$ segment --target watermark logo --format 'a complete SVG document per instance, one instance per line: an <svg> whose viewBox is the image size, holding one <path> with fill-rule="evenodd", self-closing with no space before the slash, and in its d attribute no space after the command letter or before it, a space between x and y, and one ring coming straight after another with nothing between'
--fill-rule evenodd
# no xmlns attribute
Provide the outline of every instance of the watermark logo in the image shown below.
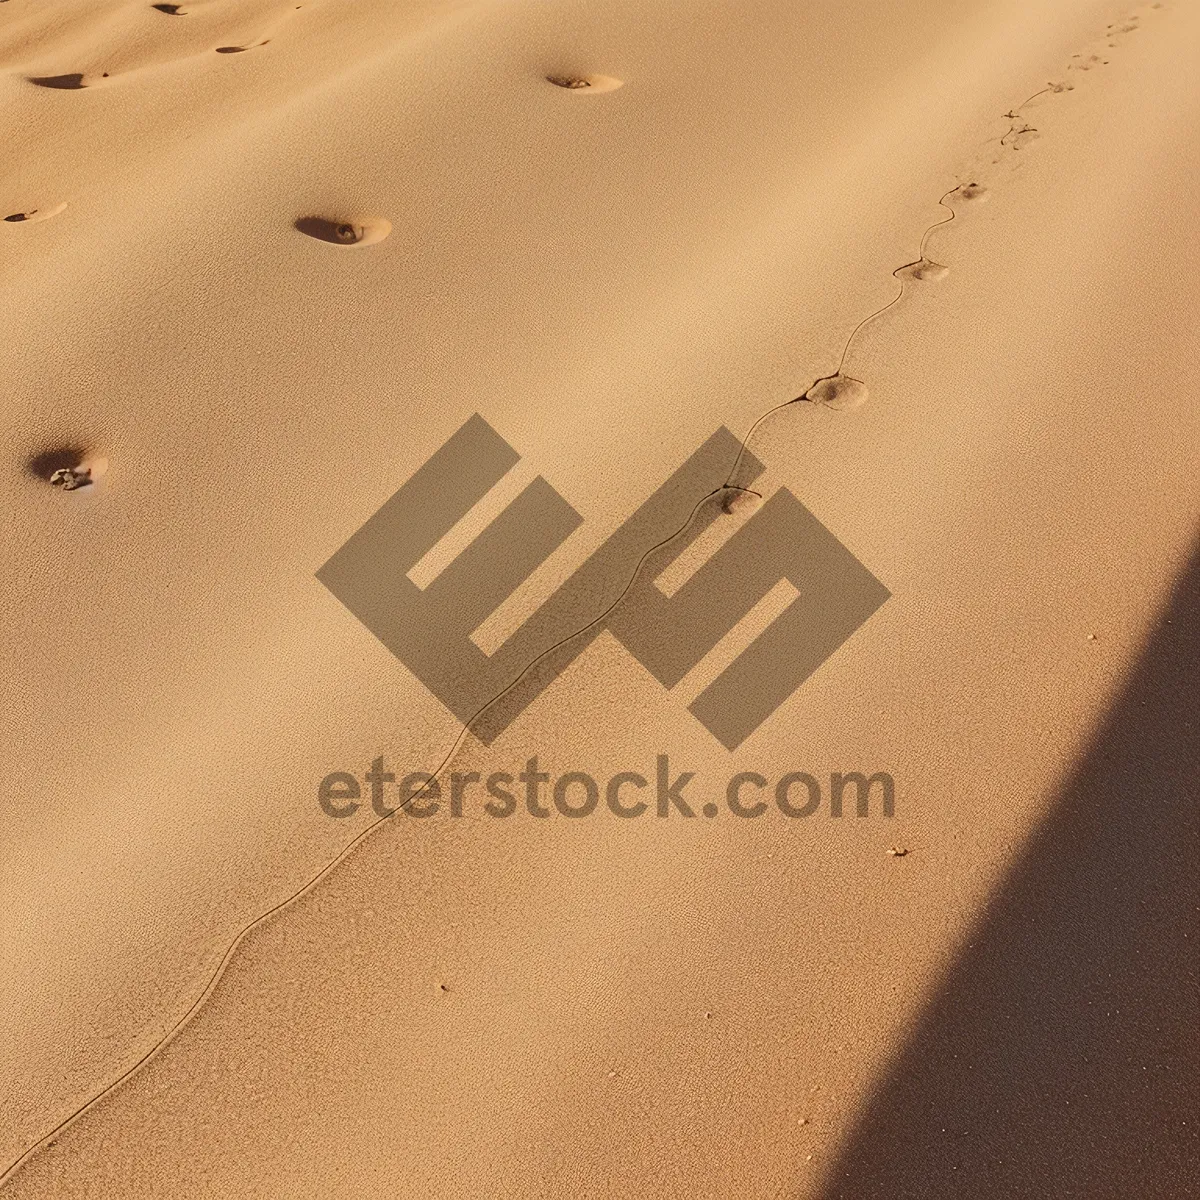
<svg viewBox="0 0 1200 1200"><path fill-rule="evenodd" d="M492 655L472 641L473 632L582 524L583 518L542 476L535 479L436 578L421 588L409 573L521 459L479 415L472 416L317 572L318 580L487 746L603 631L611 633L667 690L672 689L775 587L786 580L797 597L687 705L699 722L730 751L737 748L890 597L884 585L785 487L777 490L669 597L654 580L723 513L719 503L696 508L697 497L719 493L740 454L739 475L752 483L764 470L728 429L721 428L693 453ZM645 562L648 547L662 546Z"/></svg>
<svg viewBox="0 0 1200 1200"><path fill-rule="evenodd" d="M570 819L588 817L599 811L624 819L651 817L716 818L724 810L712 794L704 801L688 790L693 781L702 787L694 772L673 770L667 753L657 754L652 769L616 771L605 781L589 771L569 770L556 775L540 767L537 755L526 760L523 770L494 771L485 777L478 771L450 773L448 797L438 774L419 771L397 774L379 754L362 775L363 787L354 773L338 770L321 779L317 802L328 816L341 819L354 816L366 801L380 820L399 812L414 820L437 816L507 818L519 813L543 820L556 815ZM887 772L831 771L827 793L818 777L805 771L788 771L773 781L755 771L741 771L729 777L722 794L725 810L742 819L758 818L769 812L792 818L808 818L825 808L830 818L841 818L849 805L859 819L869 817L873 807L886 819L895 815L895 782Z"/></svg>

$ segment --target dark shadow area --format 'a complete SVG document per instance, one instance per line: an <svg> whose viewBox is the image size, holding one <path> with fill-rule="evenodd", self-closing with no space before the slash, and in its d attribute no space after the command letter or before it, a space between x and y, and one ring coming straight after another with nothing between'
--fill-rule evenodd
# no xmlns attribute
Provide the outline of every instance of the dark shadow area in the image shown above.
<svg viewBox="0 0 1200 1200"><path fill-rule="evenodd" d="M823 1193L825 1200L1059 1198L1171 1200L1200 1197L1200 995L1197 946L1200 867L1200 728L1200 552L1194 552L1134 671L1046 823L1004 886L863 1114Z"/></svg>
<svg viewBox="0 0 1200 1200"><path fill-rule="evenodd" d="M295 219L294 228L312 238L340 245L352 245L362 237L360 230L351 222L313 216L308 216Z"/></svg>
<svg viewBox="0 0 1200 1200"><path fill-rule="evenodd" d="M27 460L26 467L28 471L44 481L48 481L58 472L64 470L74 470L80 468L86 455L84 448L76 445L60 445L44 449Z"/></svg>
<svg viewBox="0 0 1200 1200"><path fill-rule="evenodd" d="M80 90L88 86L82 73L72 73L55 76L39 77L30 77L29 82L37 86L47 88L69 90Z"/></svg>

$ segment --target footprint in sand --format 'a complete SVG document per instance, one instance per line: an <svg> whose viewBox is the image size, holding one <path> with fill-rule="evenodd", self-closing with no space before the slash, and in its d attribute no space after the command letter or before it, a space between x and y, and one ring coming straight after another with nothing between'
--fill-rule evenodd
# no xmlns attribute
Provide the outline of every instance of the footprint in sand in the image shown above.
<svg viewBox="0 0 1200 1200"><path fill-rule="evenodd" d="M838 411L853 411L863 406L868 396L868 389L861 380L839 374L819 380L805 393L805 399Z"/></svg>
<svg viewBox="0 0 1200 1200"><path fill-rule="evenodd" d="M1013 121L1021 120L1021 110L1046 94L1058 94L1073 90L1074 84L1064 81L1049 81L1043 88L1036 92L1021 104L1003 114L1004 118Z"/></svg>
<svg viewBox="0 0 1200 1200"><path fill-rule="evenodd" d="M920 281L935 281L945 278L949 273L949 268L942 264L924 258L901 269L899 273L908 278Z"/></svg>
<svg viewBox="0 0 1200 1200"><path fill-rule="evenodd" d="M63 90L79 90L95 86L103 80L109 78L108 72L104 72L98 75L81 73L71 73L53 76L33 77L27 77L29 82L40 87Z"/></svg>
<svg viewBox="0 0 1200 1200"><path fill-rule="evenodd" d="M372 245L384 240L391 232L391 224L387 219L379 217L363 217L331 218L315 216L298 218L293 224L296 229L311 238L346 248L354 248Z"/></svg>
<svg viewBox="0 0 1200 1200"><path fill-rule="evenodd" d="M1034 127L1026 125L1019 127L1013 127L1001 138L1001 145L1013 149L1023 149L1041 136L1039 131Z"/></svg>
<svg viewBox="0 0 1200 1200"><path fill-rule="evenodd" d="M574 75L546 75L546 81L559 88L576 92L595 94L613 91L623 86L623 80L602 74Z"/></svg>
<svg viewBox="0 0 1200 1200"><path fill-rule="evenodd" d="M19 212L4 216L3 221L10 223L34 223L47 220L63 212L67 206L67 202L62 202L57 205L41 209L32 209L26 212Z"/></svg>
<svg viewBox="0 0 1200 1200"><path fill-rule="evenodd" d="M721 502L722 512L727 515L742 517L747 517L757 510L762 504L762 496L758 493L751 490L734 486L727 486L724 490Z"/></svg>

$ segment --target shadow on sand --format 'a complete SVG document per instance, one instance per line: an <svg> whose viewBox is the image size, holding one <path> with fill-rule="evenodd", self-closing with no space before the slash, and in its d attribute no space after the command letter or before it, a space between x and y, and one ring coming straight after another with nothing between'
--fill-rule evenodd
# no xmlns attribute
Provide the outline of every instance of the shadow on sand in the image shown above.
<svg viewBox="0 0 1200 1200"><path fill-rule="evenodd" d="M1173 1200L1200 1196L1200 949L1200 721L1200 546L1196 547L1129 680L1047 821L997 896L859 1120L821 1195L827 1200L1012 1200L1016 1197Z"/></svg>

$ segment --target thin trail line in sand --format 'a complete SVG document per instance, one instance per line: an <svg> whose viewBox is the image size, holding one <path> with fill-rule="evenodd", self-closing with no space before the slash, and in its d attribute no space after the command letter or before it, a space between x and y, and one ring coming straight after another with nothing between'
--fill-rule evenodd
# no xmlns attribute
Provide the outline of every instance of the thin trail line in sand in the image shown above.
<svg viewBox="0 0 1200 1200"><path fill-rule="evenodd" d="M371 822L348 842L338 853L297 889L242 927L229 944L196 999L157 1042L129 1067L42 1137L32 1144L0 1174L0 1187L8 1182L21 1166L152 1060L175 1038L199 1011L218 985L226 968L240 946L252 932L309 893L377 829L400 811L420 799L438 779L462 746L464 740L479 718L520 683L523 678L551 653L592 629L609 615L631 590L647 558L687 531L704 502L724 491L759 493L725 482L699 498L680 527L650 547L641 555L621 593L599 614L585 625L555 642L530 661L513 680L475 712L462 727L454 742L426 783L407 800ZM744 438L734 465L739 462L746 443Z"/></svg>
<svg viewBox="0 0 1200 1200"><path fill-rule="evenodd" d="M843 347L837 367L833 373L814 379L800 396L773 406L762 413L751 425L740 445L732 468L724 486L728 488L736 486L731 484L750 440L761 423L776 412L797 403L807 402L807 394L817 383L834 378L840 374L851 345L858 332L874 319L885 312L901 299L905 291L904 284L900 280L900 291L893 299L865 317L851 330ZM947 209L950 215L930 224L923 233L919 244L918 258L896 268L892 273L893 279L901 271L925 261L925 252L928 239L935 230L955 220L956 212L944 201L966 185L959 184L942 194L937 203ZM750 492L761 497L761 493L747 488L736 489Z"/></svg>
<svg viewBox="0 0 1200 1200"><path fill-rule="evenodd" d="M900 272L925 262L925 247L928 239L934 230L953 221L956 215L955 210L945 203L947 198L960 190L964 185L959 184L946 192L938 199L938 204L947 209L950 215L942 218L930 225L922 236L917 259L897 267L891 273L893 278L897 278ZM899 290L891 300L862 319L852 330L845 343L836 370L830 375L821 378L828 379L840 375L851 346L858 333L866 326L894 306L904 295L906 289L903 281L899 279Z"/></svg>
<svg viewBox="0 0 1200 1200"><path fill-rule="evenodd" d="M736 491L761 497L763 493L732 483L753 435L764 421L785 407L807 402L807 392L817 383L840 375L854 340L863 328L892 308L904 296L905 286L901 279L898 294L860 320L848 335L834 373L816 378L800 396L769 407L754 420L742 440L724 483L701 496L678 529L648 548L638 560L622 592L592 620L540 652L517 676L466 721L430 779L409 799L367 825L299 887L242 927L230 942L193 1002L153 1046L121 1073L21 1153L0 1174L0 1188L10 1181L20 1168L160 1054L192 1020L214 992L234 955L251 933L310 893L376 830L421 797L439 779L478 720L517 685L549 655L602 622L629 593L649 557L687 531L704 503L724 491ZM960 183L942 195L937 202L950 213L929 225L922 234L917 258L894 269L891 276L925 261L926 242L935 230L953 221L958 213L945 201L966 185ZM1055 88L1049 86L1032 95L1012 112L1016 112L1036 97Z"/></svg>
<svg viewBox="0 0 1200 1200"><path fill-rule="evenodd" d="M1010 110L1011 113L1019 113L1019 111L1038 97L1044 94L1054 91L1054 85L1050 84L1034 93L1016 107Z"/></svg>
<svg viewBox="0 0 1200 1200"><path fill-rule="evenodd" d="M120 1074L20 1154L0 1175L0 1187L4 1186L23 1165L159 1055L192 1020L217 987L227 967L241 945L256 930L307 895L375 831L421 797L439 779L478 720L513 689L548 655L589 631L605 619L630 592L648 558L687 531L704 503L724 491L737 491L761 497L762 493L732 483L753 434L766 419L787 406L808 402L804 395L771 406L756 418L741 441L725 482L700 497L680 527L647 549L639 558L622 592L592 620L542 651L508 684L470 717L429 779L417 792L383 816L378 816L298 888L242 927L230 942L195 1000L152 1047ZM852 330L843 349L838 371L854 338L861 328L895 304L904 290L902 283L900 295L859 322ZM949 210L951 215L930 225L921 237L919 262L923 257L926 241L933 230L954 219L954 209ZM964 185L957 185L938 200L945 208L944 200ZM897 268L892 274L904 269L912 263Z"/></svg>

